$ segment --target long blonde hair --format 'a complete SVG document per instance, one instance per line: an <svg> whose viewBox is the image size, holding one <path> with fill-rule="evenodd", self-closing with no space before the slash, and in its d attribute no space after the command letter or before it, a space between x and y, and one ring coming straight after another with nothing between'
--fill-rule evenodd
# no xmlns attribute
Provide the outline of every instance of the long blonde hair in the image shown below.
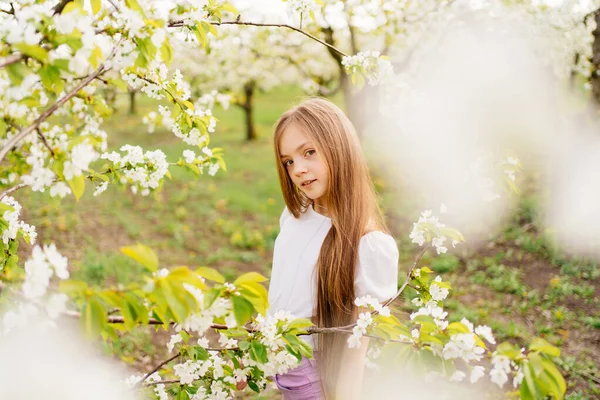
<svg viewBox="0 0 600 400"><path fill-rule="evenodd" d="M285 112L276 123L274 137L274 148L278 175L284 200L291 214L298 219L313 202L293 184L280 158L279 147L282 135L289 126L293 125L301 130L312 143L326 166L329 184L323 199L331 221L331 228L323 242L317 262L317 301L314 321L318 327L329 327L347 325L356 319L354 280L360 239L369 231L378 230L388 233L378 204L366 161L356 132L351 122L335 104L320 98L311 98ZM346 343L347 334L320 334L317 342L318 364L325 391L332 398L337 380L342 351Z"/></svg>

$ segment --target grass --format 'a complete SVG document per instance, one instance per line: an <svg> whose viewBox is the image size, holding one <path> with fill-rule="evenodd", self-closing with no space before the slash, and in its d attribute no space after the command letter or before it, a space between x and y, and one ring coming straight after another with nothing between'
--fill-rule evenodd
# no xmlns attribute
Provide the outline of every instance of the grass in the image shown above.
<svg viewBox="0 0 600 400"><path fill-rule="evenodd" d="M220 122L211 139L211 146L224 148L228 172L220 172L214 177L202 176L198 179L189 171L172 168L173 180L165 183L162 191L148 197L135 196L127 189L112 186L100 196L94 198L89 185L80 203L68 197L60 204L39 193L21 191L15 195L24 206L23 220L38 226L40 243L55 242L62 253L68 256L73 277L100 286L126 284L139 278L142 269L120 253L120 247L140 242L152 247L157 251L162 267L181 265L196 266L206 265L216 268L229 280L246 271L257 271L269 276L273 244L279 229L278 221L283 205L276 174L271 143L272 127L278 116L295 102L302 92L294 87L282 87L270 93L257 96L255 116L260 139L251 143L244 141L243 115L240 109L218 110L216 115ZM598 385L586 375L599 376L597 361L600 339L599 266L594 262L566 257L559 252L541 226L538 197L533 190L525 190L514 216L491 240L495 246L467 252L458 248L443 256L426 255L421 262L452 282L454 291L446 302L452 321L467 317L474 323L491 325L500 341L510 340L523 345L534 336L542 336L563 348L560 361L569 383L569 399L591 399L598 395ZM407 195L390 180L388 171L377 163L379 156L377 145L367 141L365 147L389 226L399 244L401 281L416 252L408 237L412 222L418 218L417 198ZM103 126L110 134L109 149L116 149L127 143L141 146L148 150L162 148L170 160L176 160L187 146L164 129L148 134L141 120L145 113L156 108L156 104L139 96L139 115L127 115L126 97L119 100L117 113ZM164 358L167 339L141 327L135 334L107 344L107 351L145 372ZM405 295L401 308L409 310L410 289ZM22 260L27 258L28 246L21 246ZM267 398L278 398L275 393Z"/></svg>

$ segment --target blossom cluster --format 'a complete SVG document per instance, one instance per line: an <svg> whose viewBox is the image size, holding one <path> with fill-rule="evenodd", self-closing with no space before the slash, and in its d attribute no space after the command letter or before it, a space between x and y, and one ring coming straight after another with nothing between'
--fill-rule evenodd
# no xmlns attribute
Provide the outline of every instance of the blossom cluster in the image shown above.
<svg viewBox="0 0 600 400"><path fill-rule="evenodd" d="M429 240L436 250L437 254L447 253L448 248L444 245L448 238L443 232L446 225L439 222L438 217L434 216L432 210L426 210L421 213L419 220L415 223L413 223L413 229L409 236L413 243L423 246ZM454 248L460 242L458 239L452 239L451 243Z"/></svg>
<svg viewBox="0 0 600 400"><path fill-rule="evenodd" d="M12 196L4 196L0 201L12 209L7 210L2 214L2 218L5 222L0 221L0 225L2 236L2 240L4 244L8 244L12 240L16 240L19 232L28 240L30 244L35 244L37 233L35 227L19 220L21 210L21 206Z"/></svg>
<svg viewBox="0 0 600 400"><path fill-rule="evenodd" d="M317 5L314 0L287 0L287 12L289 17L295 19L295 17L299 17L300 26L303 21L307 21L310 17L317 9Z"/></svg>
<svg viewBox="0 0 600 400"><path fill-rule="evenodd" d="M494 352L491 362L492 362L492 368L489 373L491 381L502 388L508 380L508 375L514 369L513 386L515 389L520 385L524 375L521 367L504 355L500 355ZM525 349L523 347L520 352L523 353Z"/></svg>
<svg viewBox="0 0 600 400"><path fill-rule="evenodd" d="M165 384L160 383L153 386L154 393L158 400L169 400L169 397L167 393L165 388ZM142 375L133 375L129 377L123 382L127 388L133 388L137 386L143 380L144 376ZM158 372L155 372L146 378L146 382L151 383L161 382L162 380Z"/></svg>
<svg viewBox="0 0 600 400"><path fill-rule="evenodd" d="M46 318L40 320L42 324L51 325L53 320L66 310L67 296L62 293L47 293L51 278L55 276L62 280L69 279L69 272L67 266L68 260L57 251L55 244L41 246L34 246L31 257L25 263L25 278L21 290L24 301L19 303L16 309L6 312L0 324L3 333L7 333L16 327L22 327L41 316L40 312L44 309Z"/></svg>
<svg viewBox="0 0 600 400"><path fill-rule="evenodd" d="M101 158L111 161L117 169L123 170L123 174L120 179L123 184L128 183L132 184L131 191L136 194L140 190L141 195L146 196L154 189L158 188L162 180L168 171L169 165L166 160L166 156L161 150L149 151L144 152L140 146L123 145L119 150L127 153L123 155L116 152L107 153L103 153Z"/></svg>
<svg viewBox="0 0 600 400"><path fill-rule="evenodd" d="M358 319L355 326L353 328L353 333L348 339L348 348L360 348L362 336L366 334L369 326L373 324L373 320L371 312L374 311L380 315L386 316L390 316L390 311L389 307L383 305L376 299L368 295L358 298L356 298L354 303L357 307L366 308L371 310L359 313Z"/></svg>
<svg viewBox="0 0 600 400"><path fill-rule="evenodd" d="M342 63L347 73L352 75L359 74L364 74L367 78L369 85L375 86L386 80L388 78L393 74L393 68L391 62L387 59L381 56L378 51L367 51L357 53L356 55L343 57Z"/></svg>
<svg viewBox="0 0 600 400"><path fill-rule="evenodd" d="M288 326L295 318L292 314L286 311L280 310L272 314L266 316L258 315L256 318L256 327L261 333L260 342L266 346L268 363L260 364L250 359L247 365L252 366L256 366L262 370L266 376L272 376L276 374L284 374L290 369L298 365L298 359L286 350L286 344L283 338L283 332L285 332Z"/></svg>

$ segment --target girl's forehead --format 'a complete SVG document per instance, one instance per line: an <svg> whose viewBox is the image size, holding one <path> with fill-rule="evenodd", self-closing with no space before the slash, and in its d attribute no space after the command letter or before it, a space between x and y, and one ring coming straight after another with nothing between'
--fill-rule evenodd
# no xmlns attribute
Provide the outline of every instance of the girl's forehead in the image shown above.
<svg viewBox="0 0 600 400"><path fill-rule="evenodd" d="M297 149L297 147L305 143L311 143L310 139L296 124L291 124L290 126L286 127L281 136L279 143L279 147L280 153L287 154L292 152Z"/></svg>

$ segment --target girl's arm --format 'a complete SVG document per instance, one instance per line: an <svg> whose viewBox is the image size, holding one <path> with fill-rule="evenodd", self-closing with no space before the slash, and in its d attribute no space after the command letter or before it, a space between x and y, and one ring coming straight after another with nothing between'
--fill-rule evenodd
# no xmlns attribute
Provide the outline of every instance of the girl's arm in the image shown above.
<svg viewBox="0 0 600 400"><path fill-rule="evenodd" d="M341 358L340 369L336 386L336 392L335 399L350 399L348 400L360 399L361 395L364 371L366 353L368 348L369 341L368 337L363 336L361 339L361 346L358 348L350 348L346 345L342 351Z"/></svg>

